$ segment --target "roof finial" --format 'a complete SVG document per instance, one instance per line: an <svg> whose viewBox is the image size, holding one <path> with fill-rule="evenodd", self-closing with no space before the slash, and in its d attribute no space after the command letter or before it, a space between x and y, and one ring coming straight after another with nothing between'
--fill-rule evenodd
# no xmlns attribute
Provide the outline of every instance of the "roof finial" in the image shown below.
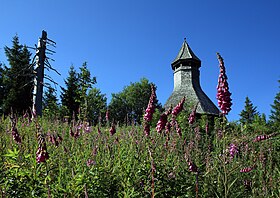
<svg viewBox="0 0 280 198"><path fill-rule="evenodd" d="M184 42L186 42L186 37L184 37Z"/></svg>

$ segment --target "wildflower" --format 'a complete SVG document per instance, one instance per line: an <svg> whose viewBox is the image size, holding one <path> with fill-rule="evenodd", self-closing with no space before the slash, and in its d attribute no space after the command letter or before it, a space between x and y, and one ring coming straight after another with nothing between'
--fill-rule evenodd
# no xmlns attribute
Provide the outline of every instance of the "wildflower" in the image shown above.
<svg viewBox="0 0 280 198"><path fill-rule="evenodd" d="M76 129L76 132L74 134L74 138L77 139L80 135L79 129Z"/></svg>
<svg viewBox="0 0 280 198"><path fill-rule="evenodd" d="M68 153L68 149L64 146L63 145L63 149L65 153Z"/></svg>
<svg viewBox="0 0 280 198"><path fill-rule="evenodd" d="M197 167L193 162L189 161L188 163L189 167L189 171L197 173L198 172L198 168Z"/></svg>
<svg viewBox="0 0 280 198"><path fill-rule="evenodd" d="M96 164L96 162L94 160L90 159L88 160L87 161L87 166L89 167Z"/></svg>
<svg viewBox="0 0 280 198"><path fill-rule="evenodd" d="M205 127L205 131L207 135L209 132L209 123L207 122Z"/></svg>
<svg viewBox="0 0 280 198"><path fill-rule="evenodd" d="M198 104L198 102L196 105L189 116L188 120L190 125L191 125L195 122L196 116L196 111Z"/></svg>
<svg viewBox="0 0 280 198"><path fill-rule="evenodd" d="M61 143L63 139L58 133L57 135L57 139L59 143Z"/></svg>
<svg viewBox="0 0 280 198"><path fill-rule="evenodd" d="M114 135L116 132L115 125L112 125L109 131L111 135Z"/></svg>
<svg viewBox="0 0 280 198"><path fill-rule="evenodd" d="M150 132L150 123L149 123L152 119L153 114L155 110L155 105L156 97L155 88L153 84L151 86L151 92L152 92L150 97L148 105L145 112L144 119L144 132L146 136L149 136Z"/></svg>
<svg viewBox="0 0 280 198"><path fill-rule="evenodd" d="M98 148L98 146L95 146L92 152L92 155L95 156L96 156Z"/></svg>
<svg viewBox="0 0 280 198"><path fill-rule="evenodd" d="M183 107L185 100L185 95L181 100L174 108L172 112L172 114L175 118L183 109Z"/></svg>
<svg viewBox="0 0 280 198"><path fill-rule="evenodd" d="M253 169L252 167L244 167L246 168L242 168L240 171L240 172L245 173L251 172Z"/></svg>
<svg viewBox="0 0 280 198"><path fill-rule="evenodd" d="M171 114L172 108L171 106L168 110L161 115L159 121L158 120L156 128L157 132L158 132L160 133L165 127L167 123L168 119L168 115Z"/></svg>
<svg viewBox="0 0 280 198"><path fill-rule="evenodd" d="M155 104L154 106L156 98L155 88L153 84L151 86L151 92L152 92L150 97L148 105L145 112L144 119L145 121L150 122L152 120L152 116L155 110Z"/></svg>
<svg viewBox="0 0 280 198"><path fill-rule="evenodd" d="M167 122L167 116L164 112L160 117L159 121L157 123L156 129L159 134L165 126Z"/></svg>
<svg viewBox="0 0 280 198"><path fill-rule="evenodd" d="M144 126L144 132L146 136L149 136L150 132L150 125L147 123L145 123Z"/></svg>
<svg viewBox="0 0 280 198"><path fill-rule="evenodd" d="M70 128L69 133L71 137L75 137L73 136L75 135L72 128Z"/></svg>
<svg viewBox="0 0 280 198"><path fill-rule="evenodd" d="M165 134L169 134L170 132L171 127L171 123L169 122L167 122L165 126Z"/></svg>
<svg viewBox="0 0 280 198"><path fill-rule="evenodd" d="M175 127L176 131L180 138L182 135L181 128L180 127L177 121L176 120Z"/></svg>
<svg viewBox="0 0 280 198"><path fill-rule="evenodd" d="M109 109L107 109L105 117L107 123L108 121L109 123Z"/></svg>
<svg viewBox="0 0 280 198"><path fill-rule="evenodd" d="M252 181L250 180L244 180L243 183L244 186L247 191L250 191L252 186Z"/></svg>
<svg viewBox="0 0 280 198"><path fill-rule="evenodd" d="M230 144L229 152L230 154L230 159L233 159L235 155L237 155L239 152L238 147L234 144Z"/></svg>
<svg viewBox="0 0 280 198"><path fill-rule="evenodd" d="M47 159L49 159L49 156L47 151L45 151L47 150L41 147L39 147L36 153L36 159L37 163L46 162Z"/></svg>
<svg viewBox="0 0 280 198"><path fill-rule="evenodd" d="M38 131L37 136L38 136L37 140L38 138L38 142L39 146L38 149L36 153L36 159L37 163L46 162L47 159L49 159L49 153L48 155L46 144L45 139L42 133L39 130L40 130L38 127Z"/></svg>
<svg viewBox="0 0 280 198"><path fill-rule="evenodd" d="M86 125L84 128L84 132L86 133L90 133L92 130L91 126Z"/></svg>
<svg viewBox="0 0 280 198"><path fill-rule="evenodd" d="M269 139L279 134L275 133L272 133L274 134L266 135L267 134L257 136L253 141L254 142L258 142Z"/></svg>
<svg viewBox="0 0 280 198"><path fill-rule="evenodd" d="M232 99L230 98L231 94L229 91L228 83L227 81L227 77L223 60L223 59L218 52L217 55L217 57L219 62L220 70L219 78L218 79L217 92L218 106L219 106L221 110L223 115L227 115L231 109L232 103Z"/></svg>
<svg viewBox="0 0 280 198"><path fill-rule="evenodd" d="M12 134L13 138L16 143L21 144L21 138L15 125L16 124L13 124L12 129Z"/></svg>
<svg viewBox="0 0 280 198"><path fill-rule="evenodd" d="M198 125L197 128L196 126L194 130L195 134L195 140L200 141L201 139L200 128Z"/></svg>
<svg viewBox="0 0 280 198"><path fill-rule="evenodd" d="M101 135L101 130L99 126L98 127L98 135Z"/></svg>

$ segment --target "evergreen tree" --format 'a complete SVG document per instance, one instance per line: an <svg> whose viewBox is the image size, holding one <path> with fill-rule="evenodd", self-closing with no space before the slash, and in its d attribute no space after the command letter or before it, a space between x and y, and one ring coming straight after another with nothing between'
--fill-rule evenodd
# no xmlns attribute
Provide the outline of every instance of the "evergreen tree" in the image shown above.
<svg viewBox="0 0 280 198"><path fill-rule="evenodd" d="M240 119L238 120L243 124L252 124L253 120L254 122L255 116L259 116L259 114L256 109L258 108L254 106L253 105L253 104L249 98L248 95L245 100L245 106L244 108L239 115L240 115Z"/></svg>
<svg viewBox="0 0 280 198"><path fill-rule="evenodd" d="M79 86L79 82L78 75L73 65L70 68L69 75L65 81L66 87L67 88L60 88L62 89L61 100L63 108L65 107L67 111L66 114L66 115L71 117L73 113L76 115L78 115L79 111L80 101Z"/></svg>
<svg viewBox="0 0 280 198"><path fill-rule="evenodd" d="M45 91L43 98L43 110L46 116L49 117L54 118L58 113L59 112L58 101L55 90L53 87L48 87L47 91Z"/></svg>
<svg viewBox="0 0 280 198"><path fill-rule="evenodd" d="M100 116L102 120L100 120L101 122L104 120L107 108L107 99L105 95L101 93L100 89L95 88L91 88L93 89L90 89L87 97L87 101L88 105L87 106L88 118L90 122L95 125L98 124Z"/></svg>
<svg viewBox="0 0 280 198"><path fill-rule="evenodd" d="M3 102L3 109L6 114L10 113L10 109L12 108L13 112L22 113L25 111L30 109L32 105L33 73L33 68L30 64L30 58L31 54L28 50L27 47L20 44L18 36L14 36L12 41L13 45L11 48L5 46L4 50L6 55L9 62L10 67L5 69L5 77L3 83L5 87L4 93L5 91Z"/></svg>
<svg viewBox="0 0 280 198"><path fill-rule="evenodd" d="M92 85L96 83L96 77L91 78L91 76L90 72L87 67L87 62L84 62L82 66L78 69L80 69L80 73L78 73L79 85L79 92L80 98L79 98L81 114L80 117L82 119L87 117L87 93L90 88L92 88Z"/></svg>
<svg viewBox="0 0 280 198"><path fill-rule="evenodd" d="M90 72L87 67L87 63L86 62L79 68L81 73L77 73L73 66L70 67L69 75L65 82L66 86L66 88L62 88L61 103L62 101L62 109L63 111L66 107L66 115L71 116L74 112L76 116L76 119L78 115L79 115L81 119L87 118L87 93L90 87L92 89L92 85L96 83L96 77L91 78L91 76Z"/></svg>
<svg viewBox="0 0 280 198"><path fill-rule="evenodd" d="M275 97L273 104L271 105L272 109L271 108L270 122L274 128L279 130L280 128L280 92L278 92ZM280 83L280 80L277 81ZM280 89L280 86L279 87Z"/></svg>
<svg viewBox="0 0 280 198"><path fill-rule="evenodd" d="M2 65L0 62L0 115L4 114L3 113L3 107L4 91L4 86L3 82L4 74L4 68L3 70Z"/></svg>
<svg viewBox="0 0 280 198"><path fill-rule="evenodd" d="M136 121L137 123L141 123L143 114L147 106L151 93L151 83L145 78L141 78L140 82L132 83L128 86L124 88L122 92L116 94L112 94L112 99L109 105L109 109L110 113L112 119L121 123L125 123L127 121ZM160 104L157 99L156 104L156 108L162 109L161 104Z"/></svg>

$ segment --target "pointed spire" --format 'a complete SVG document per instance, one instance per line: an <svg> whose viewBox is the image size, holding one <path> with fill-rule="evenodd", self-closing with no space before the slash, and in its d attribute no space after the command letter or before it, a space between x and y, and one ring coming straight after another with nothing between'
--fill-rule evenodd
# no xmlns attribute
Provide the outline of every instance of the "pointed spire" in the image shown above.
<svg viewBox="0 0 280 198"><path fill-rule="evenodd" d="M171 64L173 69L174 65L177 65L178 62L180 62L188 60L194 60L196 62L201 63L200 59L197 57L191 49L186 40L186 38L184 38L184 41L179 52L177 56ZM199 65L200 67L200 64Z"/></svg>

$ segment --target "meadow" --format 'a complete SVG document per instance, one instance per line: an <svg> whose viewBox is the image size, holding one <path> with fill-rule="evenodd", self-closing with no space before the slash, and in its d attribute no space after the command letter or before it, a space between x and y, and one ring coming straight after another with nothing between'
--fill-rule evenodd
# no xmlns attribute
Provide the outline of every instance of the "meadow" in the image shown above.
<svg viewBox="0 0 280 198"><path fill-rule="evenodd" d="M171 111L163 113L160 119L154 117L140 125L129 123L125 126L113 125L108 122L102 125L91 126L85 121L62 121L44 118L36 118L32 119L28 116L7 118L2 117L0 124L0 189L2 197L224 197L280 197L279 138L277 132L271 132L270 128L260 123L256 123L247 128L239 124L227 121L224 116L210 118L206 116L196 117L195 114L181 108L175 113L176 107ZM153 120L158 125L152 124Z"/></svg>

